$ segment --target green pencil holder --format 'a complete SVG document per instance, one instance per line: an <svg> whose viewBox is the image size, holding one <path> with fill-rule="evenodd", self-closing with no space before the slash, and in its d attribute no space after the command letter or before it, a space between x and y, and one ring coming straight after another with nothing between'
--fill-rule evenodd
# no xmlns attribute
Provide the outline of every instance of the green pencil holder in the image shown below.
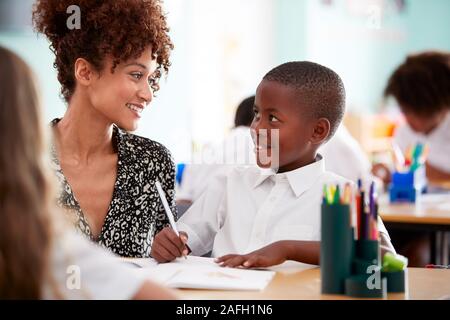
<svg viewBox="0 0 450 320"><path fill-rule="evenodd" d="M391 293L402 293L407 291L407 269L404 270L392 272L382 272L382 277L385 277L387 280L387 291Z"/></svg>
<svg viewBox="0 0 450 320"><path fill-rule="evenodd" d="M374 277L374 274L360 274L351 276L346 279L345 283L345 287L346 295L353 297L366 298L387 298L387 279L381 276L381 272L379 271L378 275L380 278L377 284L378 285L374 285L369 277Z"/></svg>
<svg viewBox="0 0 450 320"><path fill-rule="evenodd" d="M359 239L361 240L356 240L355 247L355 261L365 261L372 265L380 265L380 254L381 256L379 240L374 240Z"/></svg>
<svg viewBox="0 0 450 320"><path fill-rule="evenodd" d="M320 256L321 278L321 285L322 293L327 294L345 294L345 281L351 274L353 251L353 230L350 225L350 209L349 205L335 204L330 205L326 204L322 204L321 211L321 247Z"/></svg>
<svg viewBox="0 0 450 320"><path fill-rule="evenodd" d="M361 274L366 274L369 267L373 265L373 259L372 261L355 258L352 263L352 274L356 275Z"/></svg>

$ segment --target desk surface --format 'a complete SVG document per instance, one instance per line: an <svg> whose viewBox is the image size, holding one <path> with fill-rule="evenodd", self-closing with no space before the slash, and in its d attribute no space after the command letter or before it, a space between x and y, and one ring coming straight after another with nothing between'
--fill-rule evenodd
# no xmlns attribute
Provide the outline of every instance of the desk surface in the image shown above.
<svg viewBox="0 0 450 320"><path fill-rule="evenodd" d="M397 203L389 204L387 198L380 200L379 212L384 222L409 223L425 224L444 225L450 225L450 194L431 194L427 195L422 195L421 199L416 203Z"/></svg>
<svg viewBox="0 0 450 320"><path fill-rule="evenodd" d="M344 295L321 295L320 269L316 267L314 268L293 267L287 270L277 272L269 285L262 291L232 291L179 289L178 294L184 299L226 300L228 299L241 300L266 300L264 299L276 300L280 299L285 300L330 300L353 299ZM388 294L387 299L399 300L410 299L450 299L450 269L432 269L408 268L408 278L409 288L407 293Z"/></svg>
<svg viewBox="0 0 450 320"><path fill-rule="evenodd" d="M428 183L429 186L436 187L443 189L450 190L450 180L429 180Z"/></svg>

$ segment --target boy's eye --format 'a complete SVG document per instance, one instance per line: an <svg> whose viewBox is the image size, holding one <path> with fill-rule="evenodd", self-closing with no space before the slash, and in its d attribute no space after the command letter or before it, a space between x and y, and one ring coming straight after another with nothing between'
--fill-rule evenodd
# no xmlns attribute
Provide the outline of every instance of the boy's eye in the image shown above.
<svg viewBox="0 0 450 320"><path fill-rule="evenodd" d="M253 108L254 118L258 118L259 117L259 113L258 110L254 109Z"/></svg>
<svg viewBox="0 0 450 320"><path fill-rule="evenodd" d="M269 115L269 121L274 122L278 122L279 121L275 116L271 115Z"/></svg>

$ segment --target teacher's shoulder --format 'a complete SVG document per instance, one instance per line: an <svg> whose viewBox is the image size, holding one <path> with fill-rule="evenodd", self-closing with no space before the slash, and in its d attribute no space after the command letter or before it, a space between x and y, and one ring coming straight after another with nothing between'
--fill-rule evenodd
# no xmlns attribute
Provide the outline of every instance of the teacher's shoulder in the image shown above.
<svg viewBox="0 0 450 320"><path fill-rule="evenodd" d="M131 133L127 132L123 132L123 141L124 145L128 152L135 156L142 157L141 160L145 162L150 161L157 161L163 164L169 164L170 166L174 166L173 159L169 149L162 144L154 140Z"/></svg>

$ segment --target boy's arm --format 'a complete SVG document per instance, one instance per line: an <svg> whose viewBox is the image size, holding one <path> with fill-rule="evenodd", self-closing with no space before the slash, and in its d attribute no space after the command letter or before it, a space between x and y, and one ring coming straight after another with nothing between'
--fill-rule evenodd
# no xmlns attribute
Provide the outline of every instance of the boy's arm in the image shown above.
<svg viewBox="0 0 450 320"><path fill-rule="evenodd" d="M310 264L319 265L320 261L320 241L285 241L287 249L287 260L292 260L304 263Z"/></svg>
<svg viewBox="0 0 450 320"><path fill-rule="evenodd" d="M182 216L176 223L180 236L177 236L172 228L167 227L160 231L155 237L152 245L151 256L159 262L169 262L178 257L191 253L197 256L203 255L211 251L215 235L221 226L225 216L226 175L218 175L212 180L207 189Z"/></svg>
<svg viewBox="0 0 450 320"><path fill-rule="evenodd" d="M394 247L391 242L388 232L380 216L378 216L378 225L379 237L381 253L381 259L383 258L385 253L388 252L392 252L390 253L396 254L395 248Z"/></svg>
<svg viewBox="0 0 450 320"><path fill-rule="evenodd" d="M245 255L230 254L217 258L216 262L225 267L243 267L247 268L254 267L267 267L280 264L288 260L292 260L305 263L318 265L320 256L320 241L314 241L282 240L273 243L260 249Z"/></svg>
<svg viewBox="0 0 450 320"><path fill-rule="evenodd" d="M215 177L208 186L204 193L193 204L177 222L177 228L181 231L188 233L188 238L187 245L193 255L200 256L205 254L212 250L214 239L216 234L223 224L226 212L226 175L220 174Z"/></svg>
<svg viewBox="0 0 450 320"><path fill-rule="evenodd" d="M385 253L389 252L395 254L396 254L396 252L392 244L388 235L383 232L381 232L379 233L380 243L381 255L381 259L383 258Z"/></svg>

